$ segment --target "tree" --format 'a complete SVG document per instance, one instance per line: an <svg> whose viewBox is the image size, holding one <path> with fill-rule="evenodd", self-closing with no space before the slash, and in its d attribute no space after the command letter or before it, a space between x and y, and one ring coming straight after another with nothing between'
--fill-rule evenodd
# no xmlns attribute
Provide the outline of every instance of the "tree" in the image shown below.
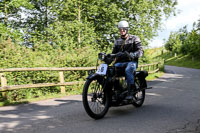
<svg viewBox="0 0 200 133"><path fill-rule="evenodd" d="M30 9L30 6L20 6L21 12L23 12L26 16L21 23L17 27L13 24L13 28L19 28L23 29L24 39L25 37L25 43L31 42L30 45L32 45L37 42L41 40L48 43L52 44L56 47L60 47L64 48L69 47L83 47L86 45L92 45L101 49L105 50L112 47L113 42L118 35L117 25L120 20L124 19L128 20L130 24L130 28L129 33L134 34L139 36L143 42L144 45L148 45L147 41L151 39L155 36L161 25L162 15L167 17L175 13L175 7L177 4L177 0L128 0L61 0L22 0L33 6Z"/></svg>
<svg viewBox="0 0 200 133"><path fill-rule="evenodd" d="M77 0L71 0L63 3L66 5L61 6L60 10L60 14L58 14L59 18L58 20L64 20L71 23L77 19L77 26L80 21L82 25L86 25L91 29L90 31L96 35L92 41L94 43L94 39L98 47L102 48L106 48L110 47L114 40L118 35L117 25L120 20L124 18L128 20L130 24L130 28L129 33L138 35L142 39L145 45L147 45L147 40L151 39L155 36L161 25L161 21L163 14L167 17L173 13L175 13L175 7L177 3L176 0L166 0L162 1L154 0L151 1L147 0L137 1L139 0L129 0L131 1L123 0L100 0L96 1L92 0L85 0L81 1ZM77 35L81 36L80 29L80 25L74 28L79 27ZM77 36L74 38L78 38ZM89 22L89 26L88 25Z"/></svg>
<svg viewBox="0 0 200 133"><path fill-rule="evenodd" d="M180 48L182 44L180 38L180 36L178 32L171 32L168 40L165 45L165 48L170 51L174 53L180 53Z"/></svg>
<svg viewBox="0 0 200 133"><path fill-rule="evenodd" d="M20 25L20 28L24 30L22 31L26 34L24 35L25 45L32 45L33 48L34 44L35 43L42 40L43 42L47 42L48 40L48 33L46 29L49 25L50 24L53 22L54 18L53 18L54 16L50 11L53 5L52 4L51 0L31 0L31 3L33 7L32 9L24 9L23 13L24 13L26 17L23 23L23 24Z"/></svg>
<svg viewBox="0 0 200 133"><path fill-rule="evenodd" d="M125 12L127 17L129 18L129 22L131 25L131 27L130 32L139 36L143 41L145 46L149 44L146 42L150 40L157 35L157 31L161 29L161 24L162 17L166 16L165 17L166 19L172 14L176 15L175 14L175 6L177 5L177 1L175 0L131 0L129 1L127 1L127 3L128 11Z"/></svg>
<svg viewBox="0 0 200 133"><path fill-rule="evenodd" d="M0 21L1 35L0 33L1 38L7 39L9 38L13 39L13 41L19 40L18 38L22 37L21 36L21 34L19 37L19 27L18 27L22 22L23 21L22 16L23 8L31 9L32 7L32 6L29 0L0 0Z"/></svg>
<svg viewBox="0 0 200 133"><path fill-rule="evenodd" d="M194 22L192 31L190 32L187 31L187 26L185 26L182 28L177 32L171 32L171 33L168 40L165 45L165 48L170 51L175 52L180 52L185 55L186 54L191 55L193 57L198 57L200 56L199 52L200 54L200 20L198 20L198 23L195 23Z"/></svg>

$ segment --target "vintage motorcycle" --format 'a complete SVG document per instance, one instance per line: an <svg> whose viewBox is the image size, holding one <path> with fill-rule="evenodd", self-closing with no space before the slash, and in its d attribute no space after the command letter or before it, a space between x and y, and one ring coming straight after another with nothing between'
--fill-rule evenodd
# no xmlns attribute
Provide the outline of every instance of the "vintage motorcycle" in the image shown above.
<svg viewBox="0 0 200 133"><path fill-rule="evenodd" d="M137 71L133 73L135 78L136 91L134 91L133 98L134 99L128 100L125 99L128 93L128 88L125 76L125 68L119 67L115 67L114 65L110 65L116 57L116 55L115 54L111 54L99 53L98 56L98 60L100 60L104 62L104 63L100 65L96 72L97 73L91 72L90 72L89 76L88 76L83 89L82 98L84 107L86 111L89 116L95 119L99 119L103 118L109 109L109 107L115 107L125 105L132 104L136 107L140 107L143 105L145 98L145 89L149 89L151 88L147 88L147 83L145 79L148 75L148 71ZM130 56L128 52L126 56Z"/></svg>

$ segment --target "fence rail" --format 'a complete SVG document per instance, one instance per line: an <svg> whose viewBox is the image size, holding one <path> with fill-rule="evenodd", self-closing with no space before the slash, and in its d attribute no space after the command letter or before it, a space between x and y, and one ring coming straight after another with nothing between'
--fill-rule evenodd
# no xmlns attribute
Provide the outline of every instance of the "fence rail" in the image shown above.
<svg viewBox="0 0 200 133"><path fill-rule="evenodd" d="M61 90L61 93L65 93L65 88L64 86L80 84L83 84L85 81L66 82L65 83L64 76L64 71L83 71L94 70L97 68L95 67L73 67L61 68L57 68L51 67L53 68L43 67L39 67L37 68L2 68L0 69L0 73L1 83L0 92L2 92L4 98L5 96L6 98L6 91L13 90L29 88L49 87L52 86L60 86ZM5 76L4 72L23 72L26 71L58 71L59 73L59 82L57 83L46 83L34 84L16 85L7 85L7 80ZM154 73L158 71L159 71L159 64L161 64L159 61L158 63L148 64L143 65L139 65L138 69L141 70L146 70L145 68L147 68L147 70L149 73ZM154 71L151 71L152 70Z"/></svg>
<svg viewBox="0 0 200 133"><path fill-rule="evenodd" d="M78 71L83 70L83 71L96 69L96 67L71 67L61 68L47 67L38 67L36 68L2 68L0 69L0 73L3 72L15 72L30 71Z"/></svg>

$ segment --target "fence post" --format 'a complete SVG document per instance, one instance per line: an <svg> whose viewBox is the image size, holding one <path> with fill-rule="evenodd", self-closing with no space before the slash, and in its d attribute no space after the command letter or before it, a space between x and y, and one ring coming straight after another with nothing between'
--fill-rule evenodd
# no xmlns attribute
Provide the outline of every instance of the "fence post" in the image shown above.
<svg viewBox="0 0 200 133"><path fill-rule="evenodd" d="M143 67L143 65L140 70L143 71L144 70Z"/></svg>
<svg viewBox="0 0 200 133"><path fill-rule="evenodd" d="M60 83L64 83L64 76L63 71L60 71L59 73L59 77ZM64 86L60 86L61 92L61 94L64 94L65 92L65 87Z"/></svg>
<svg viewBox="0 0 200 133"><path fill-rule="evenodd" d="M151 69L151 65L148 65L148 70L150 73Z"/></svg>
<svg viewBox="0 0 200 133"><path fill-rule="evenodd" d="M7 80L4 74L2 73L0 73L1 83L1 87L3 87L7 86ZM7 99L7 92L2 92L2 94L3 98Z"/></svg>
<svg viewBox="0 0 200 133"><path fill-rule="evenodd" d="M159 69L159 61L157 64L157 69Z"/></svg>

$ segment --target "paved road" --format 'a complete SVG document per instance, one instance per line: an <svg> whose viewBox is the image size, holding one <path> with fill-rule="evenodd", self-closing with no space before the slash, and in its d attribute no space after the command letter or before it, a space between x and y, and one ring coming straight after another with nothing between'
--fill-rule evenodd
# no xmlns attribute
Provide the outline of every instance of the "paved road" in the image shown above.
<svg viewBox="0 0 200 133"><path fill-rule="evenodd" d="M81 100L81 96L71 96L32 103L15 106L3 107L0 108L0 133L7 133L11 132L22 133L94 133L120 133L124 132L129 133L200 133L200 89L199 85L200 79L200 70L168 66L165 66L167 73L162 77L154 81L147 83L155 89L148 90L144 106L137 109L130 105L116 108L111 108L105 118L98 120L94 120L89 117L84 110Z"/></svg>

